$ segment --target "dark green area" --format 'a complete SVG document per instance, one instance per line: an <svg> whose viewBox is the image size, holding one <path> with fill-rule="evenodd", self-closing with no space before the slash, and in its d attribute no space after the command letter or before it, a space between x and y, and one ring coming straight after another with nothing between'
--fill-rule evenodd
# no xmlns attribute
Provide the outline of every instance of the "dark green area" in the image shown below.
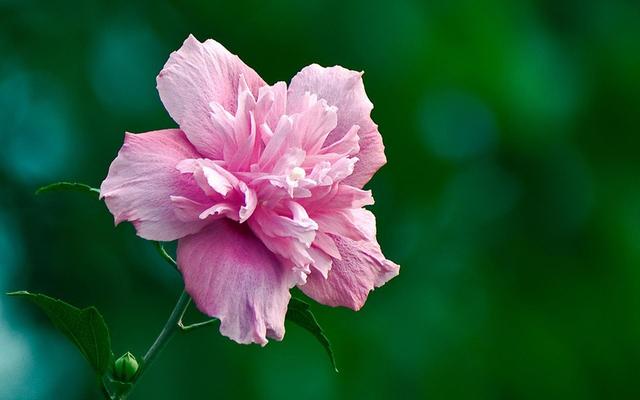
<svg viewBox="0 0 640 400"><path fill-rule="evenodd" d="M383 134L388 162L368 186L374 192L379 240L386 255L402 266L400 276L372 294L360 312L310 305L331 341L341 372L336 375L313 336L291 324L283 342L271 341L266 347L238 345L219 335L214 325L175 338L136 389L131 399L369 399L621 399L640 398L640 134L640 8L636 1L369 1L59 1L1 0L0 15L0 290L6 292L26 288L77 304L95 304L109 323L115 353L143 354L164 323L181 289L178 275L126 223L116 229L102 202L71 192L34 197L36 187L59 180L83 182L98 188L128 131L136 132L175 127L155 92L155 77L171 52L191 33L200 39L216 38L270 82L287 81L306 64L339 65L364 71L365 88L374 105L373 116ZM0 299L0 399L96 398L95 383L80 354L38 316L37 311L3 295ZM201 321L195 313L186 320Z"/></svg>

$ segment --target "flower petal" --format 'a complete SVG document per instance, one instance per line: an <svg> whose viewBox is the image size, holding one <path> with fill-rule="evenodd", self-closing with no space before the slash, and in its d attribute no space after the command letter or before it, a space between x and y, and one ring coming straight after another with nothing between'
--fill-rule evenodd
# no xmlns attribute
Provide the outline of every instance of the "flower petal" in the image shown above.
<svg viewBox="0 0 640 400"><path fill-rule="evenodd" d="M327 279L330 270L332 265L332 258L327 254L323 251L313 246L308 249L308 251L313 260L312 264L315 269L322 274L323 278Z"/></svg>
<svg viewBox="0 0 640 400"><path fill-rule="evenodd" d="M264 244L269 250L285 259L289 260L297 267L304 268L314 261L310 256L308 250L314 240L316 231L318 227L315 221L309 218L304 209L296 203L291 202L293 218L279 214L273 210L268 208L262 207L257 208L248 222L256 235Z"/></svg>
<svg viewBox="0 0 640 400"><path fill-rule="evenodd" d="M204 156L220 160L225 138L224 133L213 128L211 102L218 103L231 114L235 114L238 100L239 76L243 76L252 93L257 97L259 88L266 84L255 71L243 63L238 56L234 55L216 41L210 39L202 43L190 34L179 50L173 52L157 78L157 86L162 102L171 116L186 134L190 141Z"/></svg>
<svg viewBox="0 0 640 400"><path fill-rule="evenodd" d="M357 213L368 238L358 241L336 235L330 235L334 241L342 259L333 259L331 267L326 280L321 271L313 270L307 278L307 283L299 288L306 294L318 302L331 306L344 306L358 311L364 304L370 291L384 284L399 273L399 266L391 261L387 260L382 253L379 245L375 239L375 217L369 212L363 209Z"/></svg>
<svg viewBox="0 0 640 400"><path fill-rule="evenodd" d="M299 288L307 295L322 304L332 306L344 306L357 311L363 306L370 291L377 287L381 286L399 273L399 266L384 258L377 243L373 241L357 241L337 236L333 236L343 260L334 259L326 280L323 276L323 272L314 269L307 278L307 283Z"/></svg>
<svg viewBox="0 0 640 400"><path fill-rule="evenodd" d="M327 234L317 230L313 245L315 246L333 258L341 259L341 256L337 247L334 240Z"/></svg>
<svg viewBox="0 0 640 400"><path fill-rule="evenodd" d="M174 207L174 212L178 218L182 221L187 222L191 222L200 220L200 214L202 213L210 207L210 205L198 202L182 196L169 196Z"/></svg>
<svg viewBox="0 0 640 400"><path fill-rule="evenodd" d="M217 216L226 216L241 223L246 221L251 216L257 205L257 196L254 190L217 163L208 159L186 159L177 164L176 168L184 174L191 174L198 185L208 197L209 201L205 207L196 203L196 207L181 199L172 199L174 203L181 207L181 219L194 217L193 210L200 210L197 215L199 219L204 219L212 215Z"/></svg>
<svg viewBox="0 0 640 400"><path fill-rule="evenodd" d="M176 167L181 173L192 174L199 187L209 196L218 196L226 197L228 194L238 182L237 178L214 162L207 159L184 159Z"/></svg>
<svg viewBox="0 0 640 400"><path fill-rule="evenodd" d="M117 156L110 166L108 175L101 185L101 195L110 211L114 215L116 224L125 220L133 222L139 236L149 240L171 241L198 231L207 223L203 221L191 222L184 221L174 211L175 207L170 196L185 197L197 202L207 203L206 199L192 177L182 174L176 169L176 165L185 158L196 158L200 156L187 140L183 132L177 129L169 129L138 134L126 133L124 143Z"/></svg>
<svg viewBox="0 0 640 400"><path fill-rule="evenodd" d="M185 237L178 242L177 263L183 275L187 291L191 296L197 306L203 313L221 320L220 333L239 343L258 343L265 346L268 337L278 340L282 339L285 331L284 321L290 296L287 273L273 254L258 240L247 226L221 219L197 234Z"/></svg>
<svg viewBox="0 0 640 400"><path fill-rule="evenodd" d="M239 211L239 222L242 223L246 221L252 215L256 208L258 199L256 193L253 189L248 187L244 182L239 182L239 190L243 193L244 197L244 205L242 205Z"/></svg>
<svg viewBox="0 0 640 400"><path fill-rule="evenodd" d="M377 126L371 119L370 114L373 107L365 92L361 73L338 66L326 68L313 64L304 68L293 78L289 87L287 110L289 114L298 112L303 103L306 92L317 94L318 98L325 99L330 106L336 106L338 110L337 126L329 135L324 143L325 147L329 146L343 138L354 125L358 125L357 136L359 136L359 151L356 155L359 160L355 167L352 175L345 179L345 183L360 188L366 184L380 167L386 163L382 139Z"/></svg>
<svg viewBox="0 0 640 400"><path fill-rule="evenodd" d="M368 232L364 224L360 218L360 211L356 209L329 209L315 212L312 217L317 224L320 231L329 234L345 237L356 241L369 239Z"/></svg>

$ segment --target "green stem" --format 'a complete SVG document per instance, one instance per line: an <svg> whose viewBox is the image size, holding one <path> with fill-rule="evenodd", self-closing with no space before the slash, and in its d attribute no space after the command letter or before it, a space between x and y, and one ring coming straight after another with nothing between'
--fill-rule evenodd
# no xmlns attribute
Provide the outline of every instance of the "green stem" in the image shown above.
<svg viewBox="0 0 640 400"><path fill-rule="evenodd" d="M144 356L143 359L142 367L138 375L138 379L139 379L148 366L153 362L159 353L166 345L178 328L178 323L184 314L191 300L186 291L183 291L180 296L170 316L160 334Z"/></svg>
<svg viewBox="0 0 640 400"><path fill-rule="evenodd" d="M183 291L162 330L143 358L142 364L138 372L131 383L131 385L128 390L118 396L115 400L122 400L126 399L143 375L167 344L179 328L179 324L191 301L191 299L185 290Z"/></svg>

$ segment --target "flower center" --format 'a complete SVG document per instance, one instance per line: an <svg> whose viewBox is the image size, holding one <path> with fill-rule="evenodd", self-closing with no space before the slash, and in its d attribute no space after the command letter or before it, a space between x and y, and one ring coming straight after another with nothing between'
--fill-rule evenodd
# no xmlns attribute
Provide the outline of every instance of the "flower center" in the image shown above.
<svg viewBox="0 0 640 400"><path fill-rule="evenodd" d="M292 181L297 181L301 179L305 178L306 174L305 170L303 168L299 167L294 167L289 174L289 179Z"/></svg>

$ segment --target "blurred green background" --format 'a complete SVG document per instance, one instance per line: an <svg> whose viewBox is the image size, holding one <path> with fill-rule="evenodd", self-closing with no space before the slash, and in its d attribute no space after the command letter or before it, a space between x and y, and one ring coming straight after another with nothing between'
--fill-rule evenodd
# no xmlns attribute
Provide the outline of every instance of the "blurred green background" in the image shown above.
<svg viewBox="0 0 640 400"><path fill-rule="evenodd" d="M312 306L333 342L341 373L334 374L320 345L308 333L289 325L284 342L272 342L265 348L237 345L210 328L174 339L134 392L133 399L378 399L401 398L448 399L618 399L640 397L640 8L637 1L397 1L382 3L363 0L349 1L71 1L0 0L0 291L37 290L82 306L96 304L109 323L116 353L130 350L140 356L158 333L181 289L180 279L126 223L116 229L104 205L82 194L62 193L36 197L33 189L50 181L78 180L98 187L122 142L124 130L139 132L176 126L163 108L155 89L155 77L171 52L191 33L200 39L215 38L259 72L267 82L288 81L302 67L313 62L365 71L365 87L375 106L373 116L383 135L389 161L369 185L376 195L379 239L387 256L402 265L400 276L372 294L361 312ZM88 366L76 350L29 304L2 296L0 300L0 399L82 399L98 397Z"/></svg>

